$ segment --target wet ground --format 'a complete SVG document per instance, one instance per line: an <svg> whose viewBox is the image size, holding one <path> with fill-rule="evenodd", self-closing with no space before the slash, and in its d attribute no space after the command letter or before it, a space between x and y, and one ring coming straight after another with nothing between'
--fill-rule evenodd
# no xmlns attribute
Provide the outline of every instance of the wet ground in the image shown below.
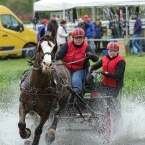
<svg viewBox="0 0 145 145"><path fill-rule="evenodd" d="M126 98L126 96L122 96L122 119L123 123L120 130L117 131L112 137L112 143L109 145L145 145L145 106L144 102L139 99L137 99L131 100L132 96ZM17 87L14 92L11 102L5 102L0 101L0 145L23 145L24 140L23 140L19 137L19 133L18 129L17 124L19 120L18 108L19 102L18 103L19 93L19 88ZM105 145L104 141L101 137L94 133L90 132L68 132L63 130L62 128L67 128L68 124L62 125L60 122L58 129L56 133L56 139L52 145ZM49 127L48 123L44 125L42 137L41 135L40 145L45 145L44 138L44 136L48 127ZM27 119L27 126L29 127L35 124L34 123L34 122Z"/></svg>

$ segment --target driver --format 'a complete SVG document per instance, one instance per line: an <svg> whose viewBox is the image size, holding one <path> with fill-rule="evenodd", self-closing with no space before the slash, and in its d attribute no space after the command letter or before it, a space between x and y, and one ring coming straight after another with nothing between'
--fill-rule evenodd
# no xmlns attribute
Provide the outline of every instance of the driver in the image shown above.
<svg viewBox="0 0 145 145"><path fill-rule="evenodd" d="M123 86L124 78L125 66L125 62L124 58L119 55L119 45L115 42L109 42L107 46L108 54L108 55L103 57L100 61L90 67L90 72L94 72L92 71L98 69L102 67L102 72L101 72L103 76L102 82L94 82L93 86L96 93L100 94L106 96L113 96L115 98L117 97L119 93ZM91 93L94 94L96 94L95 93ZM91 96L94 97L96 96Z"/></svg>
<svg viewBox="0 0 145 145"><path fill-rule="evenodd" d="M85 33L83 29L79 28L74 28L72 31L72 40L69 40L61 46L59 50L56 54L55 58L56 60L60 60L63 59L63 64L68 68L71 73L72 79L72 83L74 91L78 94L81 95L83 85L83 81L85 76L85 70L88 66L87 65L90 58L93 62L97 62L98 61L98 57L94 51L91 48L88 44L84 39L85 37Z"/></svg>

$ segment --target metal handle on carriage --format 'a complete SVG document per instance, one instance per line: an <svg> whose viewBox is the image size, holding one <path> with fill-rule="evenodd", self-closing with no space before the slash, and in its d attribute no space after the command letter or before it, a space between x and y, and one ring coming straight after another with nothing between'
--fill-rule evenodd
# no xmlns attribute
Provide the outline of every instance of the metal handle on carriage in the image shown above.
<svg viewBox="0 0 145 145"><path fill-rule="evenodd" d="M65 87L73 94L84 104L85 104L87 108L88 108L92 115L93 116L95 116L95 113L94 112L84 100L84 99L79 96L71 87L65 84L61 83L64 87Z"/></svg>

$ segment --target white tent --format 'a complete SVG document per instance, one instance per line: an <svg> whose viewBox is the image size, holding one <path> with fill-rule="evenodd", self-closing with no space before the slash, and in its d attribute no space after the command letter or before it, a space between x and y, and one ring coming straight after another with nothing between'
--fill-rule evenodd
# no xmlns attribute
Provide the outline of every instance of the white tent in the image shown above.
<svg viewBox="0 0 145 145"><path fill-rule="evenodd" d="M137 6L141 5L145 5L145 0L41 0L39 1L34 3L34 11L57 11L69 9L76 7L76 8L85 7L94 7L92 6L99 7L103 7L108 6L106 7L117 6L130 6L137 5Z"/></svg>

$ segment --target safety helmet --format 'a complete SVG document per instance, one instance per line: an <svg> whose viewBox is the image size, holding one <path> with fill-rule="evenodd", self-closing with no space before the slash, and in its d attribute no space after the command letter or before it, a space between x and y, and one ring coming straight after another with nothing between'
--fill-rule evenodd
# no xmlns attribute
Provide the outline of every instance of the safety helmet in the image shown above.
<svg viewBox="0 0 145 145"><path fill-rule="evenodd" d="M107 49L115 49L119 50L119 44L115 42L109 42L107 46Z"/></svg>
<svg viewBox="0 0 145 145"><path fill-rule="evenodd" d="M83 29L79 28L74 28L72 31L72 37L83 36L85 36L85 33Z"/></svg>

